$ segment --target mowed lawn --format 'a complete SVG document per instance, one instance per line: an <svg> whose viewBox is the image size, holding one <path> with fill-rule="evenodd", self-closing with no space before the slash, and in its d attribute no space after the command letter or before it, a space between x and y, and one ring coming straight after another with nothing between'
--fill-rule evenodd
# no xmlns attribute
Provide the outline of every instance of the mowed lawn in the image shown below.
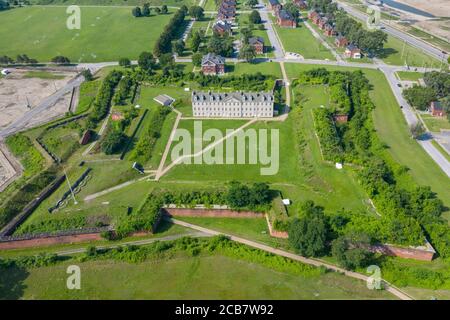
<svg viewBox="0 0 450 320"><path fill-rule="evenodd" d="M0 13L1 26L0 31L0 38L3 44L0 48L0 55L6 55L15 58L17 54L26 54L30 57L42 62L50 61L54 56L61 55L69 57L72 62L115 61L122 57L127 57L135 60L142 51L152 51L154 44L171 17L174 10L169 8L170 13L166 15L155 15L145 18L134 18L131 14L131 8L101 7L81 7L81 28L77 30L69 30L66 26L66 21L69 16L65 11L66 7L28 7L5 11Z"/></svg>
<svg viewBox="0 0 450 320"><path fill-rule="evenodd" d="M304 58L309 59L324 59L335 60L335 59L329 50L317 39L316 39L303 23L299 22L297 28L282 28L277 25L273 17L271 17L273 25L279 37L286 52L292 52L301 54Z"/></svg>
<svg viewBox="0 0 450 320"><path fill-rule="evenodd" d="M0 275L4 287L0 293L0 298L13 299L173 299L393 299L394 297L385 291L369 290L364 282L351 279L336 273L329 273L319 276L301 276L291 273L279 272L261 265L220 255L188 257L158 261L150 261L134 264L105 260L76 263L82 270L81 290L68 290L66 286L67 268L73 261L52 266L27 270L19 270L9 275Z"/></svg>

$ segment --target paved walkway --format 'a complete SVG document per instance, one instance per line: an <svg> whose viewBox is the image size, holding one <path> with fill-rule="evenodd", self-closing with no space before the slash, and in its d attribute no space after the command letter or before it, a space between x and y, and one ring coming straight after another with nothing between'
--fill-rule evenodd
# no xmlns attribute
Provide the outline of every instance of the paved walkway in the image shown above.
<svg viewBox="0 0 450 320"><path fill-rule="evenodd" d="M277 249L264 244L221 232L216 231L172 218L167 218L167 220L175 224L179 225L212 235L226 235L230 240L277 255L285 257L299 262L317 267L324 267L330 270L344 274L346 276L367 282L371 279L367 276L356 272L346 270L320 260L308 258L283 250ZM402 300L413 300L413 298L404 292L390 284L383 279L384 289Z"/></svg>

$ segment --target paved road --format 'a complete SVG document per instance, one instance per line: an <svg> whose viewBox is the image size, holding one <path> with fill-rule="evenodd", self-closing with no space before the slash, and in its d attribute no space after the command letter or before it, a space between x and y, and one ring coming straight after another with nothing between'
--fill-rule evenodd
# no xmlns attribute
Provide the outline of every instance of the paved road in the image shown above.
<svg viewBox="0 0 450 320"><path fill-rule="evenodd" d="M272 20L270 19L268 11L265 7L265 5L263 1L262 0L258 0L259 4L257 8L259 12L266 30L267 30L267 34L270 42L273 48L275 57L278 58L284 58L285 54L281 41L280 42L272 24Z"/></svg>
<svg viewBox="0 0 450 320"><path fill-rule="evenodd" d="M406 33L395 28L388 24L381 22L381 26L383 27L383 31L401 40L405 41L412 46L421 50L425 52L439 60L442 60L443 56L445 60L450 56L447 54L443 54L441 50L425 42ZM346 11L351 15L360 20L364 22L367 20L367 15L356 9L347 4L343 3L339 1L334 1L338 3L338 7L342 8Z"/></svg>
<svg viewBox="0 0 450 320"><path fill-rule="evenodd" d="M169 221L175 224L179 225L212 235L224 235L233 241L277 255L285 257L299 262L317 267L324 267L330 270L341 273L345 275L359 280L368 281L370 277L359 273L346 270L320 260L308 258L286 251L274 248L264 244L221 232L209 229L189 223L172 218L165 218ZM385 290L403 300L413 300L413 298L399 289L393 286L386 281L383 280Z"/></svg>

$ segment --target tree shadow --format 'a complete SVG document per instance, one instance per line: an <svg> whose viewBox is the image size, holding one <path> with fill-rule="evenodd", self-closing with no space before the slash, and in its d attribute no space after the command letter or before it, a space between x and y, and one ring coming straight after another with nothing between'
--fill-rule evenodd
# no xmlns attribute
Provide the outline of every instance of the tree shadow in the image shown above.
<svg viewBox="0 0 450 320"><path fill-rule="evenodd" d="M23 295L26 287L23 281L29 276L29 272L24 268L13 265L8 267L0 267L0 300L16 300L20 299Z"/></svg>
<svg viewBox="0 0 450 320"><path fill-rule="evenodd" d="M378 58L382 59L394 54L398 53L398 51L396 49L392 48L384 48L378 52Z"/></svg>

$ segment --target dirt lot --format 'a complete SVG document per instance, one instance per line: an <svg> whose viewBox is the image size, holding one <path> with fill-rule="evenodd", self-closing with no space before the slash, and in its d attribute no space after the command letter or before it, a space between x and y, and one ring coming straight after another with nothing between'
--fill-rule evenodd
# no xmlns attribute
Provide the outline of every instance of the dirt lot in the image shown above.
<svg viewBox="0 0 450 320"><path fill-rule="evenodd" d="M426 1L422 0L396 0L397 2L402 3L421 10L429 13L437 17L441 17L450 16L450 2L447 0L428 0Z"/></svg>
<svg viewBox="0 0 450 320"><path fill-rule="evenodd" d="M71 79L76 75L73 73L65 72L51 73L45 72L45 76L50 76L56 79L30 78L30 73L25 70L9 69L13 72L0 80L0 130L3 129L26 113L29 109L27 106L28 102L31 108L37 107L43 99L53 94L56 90L61 88ZM59 116L68 111L70 100L70 94L66 94L62 99L58 100L54 107L36 117L27 125L31 127L35 124L40 123L46 119L51 119Z"/></svg>

